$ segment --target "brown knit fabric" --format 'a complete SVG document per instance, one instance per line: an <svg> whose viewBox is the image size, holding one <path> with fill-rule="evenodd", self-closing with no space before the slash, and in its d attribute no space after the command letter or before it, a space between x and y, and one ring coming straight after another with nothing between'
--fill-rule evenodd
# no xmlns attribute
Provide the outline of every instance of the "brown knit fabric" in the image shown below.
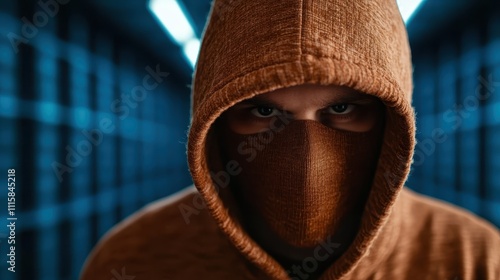
<svg viewBox="0 0 500 280"><path fill-rule="evenodd" d="M375 95L384 101L388 108L387 126L381 151L379 166L374 178L371 197L367 200L367 211L353 246L331 268L331 274L339 276L345 274L362 256L387 220L390 207L407 177L413 152L415 129L413 111L411 107L411 64L405 28L395 2L387 0L369 1L275 1L257 0L235 2L215 1L211 19L206 29L196 71L193 92L193 116L188 145L188 159L195 184L206 201L207 207L228 237L250 260L274 277L286 277L285 270L247 235L239 223L230 216L210 176L210 167L206 159L206 136L213 122L229 107L245 99L280 88L309 83L314 84L348 86L362 92ZM392 246L393 240L384 240L387 246Z"/></svg>
<svg viewBox="0 0 500 280"><path fill-rule="evenodd" d="M188 145L189 168L198 192L192 189L174 199L161 201L141 211L111 231L91 253L82 274L83 280L113 279L112 271L121 272L122 268L136 279L311 279L312 264L320 262L315 256L305 259L301 268L284 267L254 241L232 212L231 203L223 198L228 188L217 187L217 182L226 177L212 174L214 163L207 159L214 121L228 108L245 99L280 88L303 84L335 85L344 86L378 97L386 106L386 122L378 163L359 227L352 243L342 255L322 273L321 279L500 279L500 235L497 229L475 216L441 202L415 194L403 187L409 173L415 141L415 118L411 103L412 86L410 53L406 31L395 0L252 0L215 0L204 35L192 91L192 117ZM320 250L331 250L327 243Z"/></svg>
<svg viewBox="0 0 500 280"><path fill-rule="evenodd" d="M349 220L364 208L365 199L370 189L377 161L382 132L378 128L365 133L342 131L329 128L316 121L293 121L281 127L280 131L274 130L248 135L236 134L228 129L221 137L227 159L239 163L241 170L230 183L236 190L244 217L243 221L256 234L260 233L262 228L267 228L276 235L276 239L282 240L291 245L304 248L313 247L337 232L341 224L356 223ZM260 235L261 245L270 237ZM251 153L252 149L258 153Z"/></svg>

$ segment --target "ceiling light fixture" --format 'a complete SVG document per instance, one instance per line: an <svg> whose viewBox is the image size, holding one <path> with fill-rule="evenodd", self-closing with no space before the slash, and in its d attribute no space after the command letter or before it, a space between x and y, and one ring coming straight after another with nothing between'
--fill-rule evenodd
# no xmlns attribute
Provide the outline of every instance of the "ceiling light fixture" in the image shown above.
<svg viewBox="0 0 500 280"><path fill-rule="evenodd" d="M425 0L397 0L397 3L399 7L400 12L405 23L408 24L411 19L422 5Z"/></svg>
<svg viewBox="0 0 500 280"><path fill-rule="evenodd" d="M155 17L161 24L174 42L181 46L185 56L193 68L196 63L200 46L200 42L195 33L186 12L176 0L150 0L148 6L150 10Z"/></svg>

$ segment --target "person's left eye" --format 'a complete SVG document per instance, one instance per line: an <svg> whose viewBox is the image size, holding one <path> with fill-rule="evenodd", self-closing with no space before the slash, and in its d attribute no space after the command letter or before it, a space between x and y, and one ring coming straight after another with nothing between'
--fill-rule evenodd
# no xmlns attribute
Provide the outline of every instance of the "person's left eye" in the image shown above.
<svg viewBox="0 0 500 280"><path fill-rule="evenodd" d="M351 104L347 104L343 103L345 104L336 104L328 107L327 112L331 114L338 115L343 115L351 113L355 108L355 105Z"/></svg>

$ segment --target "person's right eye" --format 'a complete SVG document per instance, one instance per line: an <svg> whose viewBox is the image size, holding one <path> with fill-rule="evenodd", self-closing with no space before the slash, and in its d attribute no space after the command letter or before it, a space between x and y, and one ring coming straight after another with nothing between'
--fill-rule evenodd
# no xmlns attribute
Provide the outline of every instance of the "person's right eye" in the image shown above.
<svg viewBox="0 0 500 280"><path fill-rule="evenodd" d="M269 118L280 114L280 112L278 109L271 107L263 106L259 106L250 110L251 113L255 116L261 118Z"/></svg>

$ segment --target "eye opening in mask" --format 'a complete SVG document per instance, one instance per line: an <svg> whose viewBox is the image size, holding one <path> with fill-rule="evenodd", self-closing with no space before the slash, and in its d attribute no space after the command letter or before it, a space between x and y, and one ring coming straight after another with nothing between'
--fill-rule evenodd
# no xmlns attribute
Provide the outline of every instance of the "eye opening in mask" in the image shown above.
<svg viewBox="0 0 500 280"><path fill-rule="evenodd" d="M252 134L272 130L274 124L284 119L293 120L310 120L318 122L333 129L356 132L364 132L370 130L380 119L385 118L385 105L376 97L347 88L307 85L287 88L259 95L236 104L223 113L227 125L234 132L241 134Z"/></svg>

